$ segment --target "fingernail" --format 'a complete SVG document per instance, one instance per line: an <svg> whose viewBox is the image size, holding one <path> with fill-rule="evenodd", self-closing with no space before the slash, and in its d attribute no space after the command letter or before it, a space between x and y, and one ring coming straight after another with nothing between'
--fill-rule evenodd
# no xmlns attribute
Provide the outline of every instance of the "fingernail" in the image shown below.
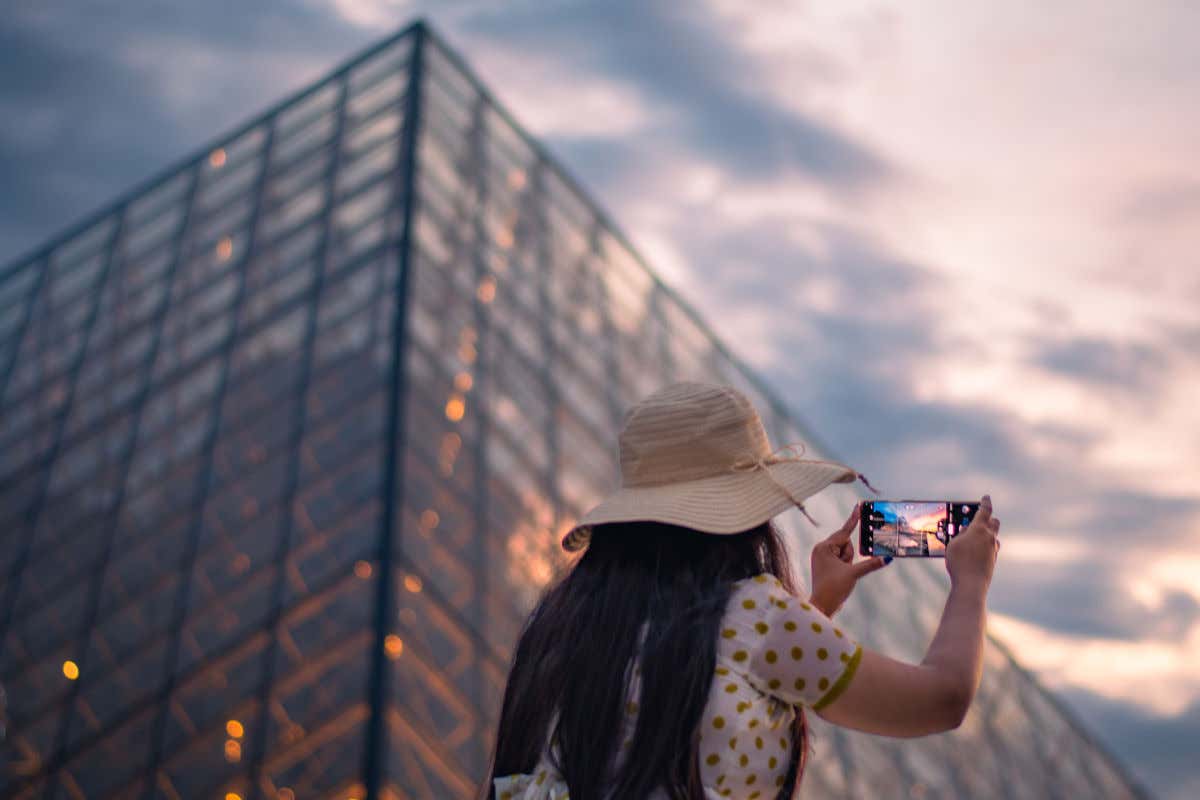
<svg viewBox="0 0 1200 800"><path fill-rule="evenodd" d="M891 556L886 556L883 560L884 565L887 565L893 562L893 557Z"/></svg>

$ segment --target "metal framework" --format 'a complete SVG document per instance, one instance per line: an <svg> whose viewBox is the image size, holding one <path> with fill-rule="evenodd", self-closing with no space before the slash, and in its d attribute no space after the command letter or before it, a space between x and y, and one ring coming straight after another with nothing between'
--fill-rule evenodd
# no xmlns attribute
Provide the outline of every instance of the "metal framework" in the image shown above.
<svg viewBox="0 0 1200 800"><path fill-rule="evenodd" d="M625 406L669 379L696 378L732 383L753 397L775 439L820 445L645 264L618 229L425 25L419 21L0 271L0 676L10 699L10 734L0 767L2 797L450 798L471 796L487 764L510 648L538 591L562 566L558 536L611 484L613 438ZM979 702L960 732L901 744L829 728L814 720L818 753L805 783L815 795L834 797L1131 797L1140 790L1002 648L992 643ZM937 572L919 568L895 571L862 589L845 623L871 645L917 656L936 619ZM812 503L830 519L853 491L843 487ZM783 519L798 553L812 542L811 528Z"/></svg>

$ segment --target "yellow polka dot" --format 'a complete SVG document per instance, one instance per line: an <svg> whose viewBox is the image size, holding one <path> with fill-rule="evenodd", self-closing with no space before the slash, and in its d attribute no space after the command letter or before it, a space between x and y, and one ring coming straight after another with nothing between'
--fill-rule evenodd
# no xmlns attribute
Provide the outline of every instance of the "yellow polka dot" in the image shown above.
<svg viewBox="0 0 1200 800"><path fill-rule="evenodd" d="M762 574L757 574L759 575L754 576L754 581L761 584L767 582L766 576Z"/></svg>
<svg viewBox="0 0 1200 800"><path fill-rule="evenodd" d="M773 690L778 689L781 683L779 679L771 679L768 683L769 688Z"/></svg>
<svg viewBox="0 0 1200 800"><path fill-rule="evenodd" d="M777 766L778 762L777 758L775 756L771 756L768 762L769 768L773 769Z"/></svg>
<svg viewBox="0 0 1200 800"><path fill-rule="evenodd" d="M787 610L788 606L788 602L784 600L777 600L776 604L779 608Z"/></svg>
<svg viewBox="0 0 1200 800"><path fill-rule="evenodd" d="M835 636L839 638L843 638L843 632L839 629L835 628L834 630Z"/></svg>
<svg viewBox="0 0 1200 800"><path fill-rule="evenodd" d="M627 713L631 714L631 715L636 713L638 709L638 705L635 701L631 701L627 703Z"/></svg>
<svg viewBox="0 0 1200 800"><path fill-rule="evenodd" d="M823 660L828 659L828 653L827 649L823 648L819 648L817 651L817 655L818 659Z"/></svg>
<svg viewBox="0 0 1200 800"><path fill-rule="evenodd" d="M752 774L747 777L746 784L748 785L752 785L756 782L757 776L754 774Z"/></svg>
<svg viewBox="0 0 1200 800"><path fill-rule="evenodd" d="M706 762L709 765L716 765L720 760L718 755L714 753L707 757Z"/></svg>
<svg viewBox="0 0 1200 800"><path fill-rule="evenodd" d="M748 800L757 800L762 794L758 791L754 791L748 796Z"/></svg>
<svg viewBox="0 0 1200 800"><path fill-rule="evenodd" d="M791 655L794 660L801 660L803 656L803 650L799 646L795 646L791 648Z"/></svg>
<svg viewBox="0 0 1200 800"><path fill-rule="evenodd" d="M777 660L777 653L773 650L767 650L764 656L765 660L769 663L775 663Z"/></svg>
<svg viewBox="0 0 1200 800"><path fill-rule="evenodd" d="M775 784L778 787L782 787L786 778L782 775L776 777Z"/></svg>
<svg viewBox="0 0 1200 800"><path fill-rule="evenodd" d="M817 633L822 632L822 626L818 622L813 622L811 625L812 630Z"/></svg>
<svg viewBox="0 0 1200 800"><path fill-rule="evenodd" d="M812 606L806 603L802 603L801 608L806 611L808 611L812 610Z"/></svg>
<svg viewBox="0 0 1200 800"><path fill-rule="evenodd" d="M844 652L839 655L840 660L844 663L848 662L850 658L849 654Z"/></svg>
<svg viewBox="0 0 1200 800"><path fill-rule="evenodd" d="M541 785L544 783L546 776L546 772L543 770L539 772L536 781L536 785ZM628 744L628 742L625 743Z"/></svg>
<svg viewBox="0 0 1200 800"><path fill-rule="evenodd" d="M759 719L751 719L749 723L747 724L750 729L756 728L759 723Z"/></svg>
<svg viewBox="0 0 1200 800"><path fill-rule="evenodd" d="M737 737L731 737L729 741L729 745L730 749L736 749Z"/></svg>
<svg viewBox="0 0 1200 800"><path fill-rule="evenodd" d="M748 757L746 754L742 754L739 759L740 766L745 767L748 763Z"/></svg>
<svg viewBox="0 0 1200 800"><path fill-rule="evenodd" d="M828 678L821 678L818 684L819 689L822 691L826 690L829 686L829 682Z"/></svg>
<svg viewBox="0 0 1200 800"><path fill-rule="evenodd" d="M500 800L512 800L512 792L504 792L500 794Z"/></svg>
<svg viewBox="0 0 1200 800"><path fill-rule="evenodd" d="M722 774L717 777L716 782L715 780L716 785L720 786L724 781L727 777L723 774Z"/></svg>
<svg viewBox="0 0 1200 800"><path fill-rule="evenodd" d="M722 629L721 635L725 638L732 638L736 635L736 631L733 629Z"/></svg>
<svg viewBox="0 0 1200 800"><path fill-rule="evenodd" d="M756 631L760 634L766 634L769 630L769 626L764 622L759 622L755 624Z"/></svg>
<svg viewBox="0 0 1200 800"><path fill-rule="evenodd" d="M721 789L719 793L723 796L727 796L731 795L732 791L729 787L724 787L726 788Z"/></svg>
<svg viewBox="0 0 1200 800"><path fill-rule="evenodd" d="M714 728L719 729L723 728L725 724L725 719L721 716L715 716L712 723Z"/></svg>
<svg viewBox="0 0 1200 800"><path fill-rule="evenodd" d="M718 666L715 670L716 674L724 676L729 674L729 670L724 667Z"/></svg>
<svg viewBox="0 0 1200 800"><path fill-rule="evenodd" d="M784 627L788 632L794 632L797 628L796 622L789 620L784 623Z"/></svg>
<svg viewBox="0 0 1200 800"><path fill-rule="evenodd" d="M733 658L736 661L740 662L745 661L748 657L748 653L744 650L739 650L734 653Z"/></svg>
<svg viewBox="0 0 1200 800"><path fill-rule="evenodd" d="M739 713L744 712L751 705L747 702L743 701L738 703L736 708Z"/></svg>
<svg viewBox="0 0 1200 800"><path fill-rule="evenodd" d="M787 750L788 746L786 737L781 737L779 741L781 749Z"/></svg>
<svg viewBox="0 0 1200 800"><path fill-rule="evenodd" d="M756 737L755 742L756 748L761 750L763 747L763 741L761 737Z"/></svg>
<svg viewBox="0 0 1200 800"><path fill-rule="evenodd" d="M794 686L797 691L803 691L805 687L806 683L805 679L801 678L797 678L794 683Z"/></svg>
<svg viewBox="0 0 1200 800"><path fill-rule="evenodd" d="M726 693L735 693L737 690L737 685L734 683L728 683L725 688Z"/></svg>

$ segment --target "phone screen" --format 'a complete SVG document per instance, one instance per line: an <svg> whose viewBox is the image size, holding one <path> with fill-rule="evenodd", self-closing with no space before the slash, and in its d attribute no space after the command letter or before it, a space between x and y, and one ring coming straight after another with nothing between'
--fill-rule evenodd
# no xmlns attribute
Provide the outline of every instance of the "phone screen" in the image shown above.
<svg viewBox="0 0 1200 800"><path fill-rule="evenodd" d="M902 501L863 501L860 528L860 553L867 556L920 557L944 557L949 541L969 524L978 510L978 502L900 500Z"/></svg>

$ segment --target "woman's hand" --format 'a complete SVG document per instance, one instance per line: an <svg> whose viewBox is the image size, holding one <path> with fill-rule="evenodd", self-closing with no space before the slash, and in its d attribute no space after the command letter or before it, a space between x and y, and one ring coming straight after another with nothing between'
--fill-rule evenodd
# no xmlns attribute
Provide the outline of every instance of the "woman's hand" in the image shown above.
<svg viewBox="0 0 1200 800"><path fill-rule="evenodd" d="M843 526L828 537L815 545L811 554L811 574L812 588L810 602L827 616L832 617L852 592L858 579L885 566L884 558L875 557L855 562L851 535L860 518L861 504L856 504Z"/></svg>
<svg viewBox="0 0 1200 800"><path fill-rule="evenodd" d="M999 538L1000 520L993 515L992 501L989 495L984 495L980 503L980 508L969 525L950 541L946 554L946 567L954 584L960 581L977 581L985 588L990 585L1000 545Z"/></svg>

